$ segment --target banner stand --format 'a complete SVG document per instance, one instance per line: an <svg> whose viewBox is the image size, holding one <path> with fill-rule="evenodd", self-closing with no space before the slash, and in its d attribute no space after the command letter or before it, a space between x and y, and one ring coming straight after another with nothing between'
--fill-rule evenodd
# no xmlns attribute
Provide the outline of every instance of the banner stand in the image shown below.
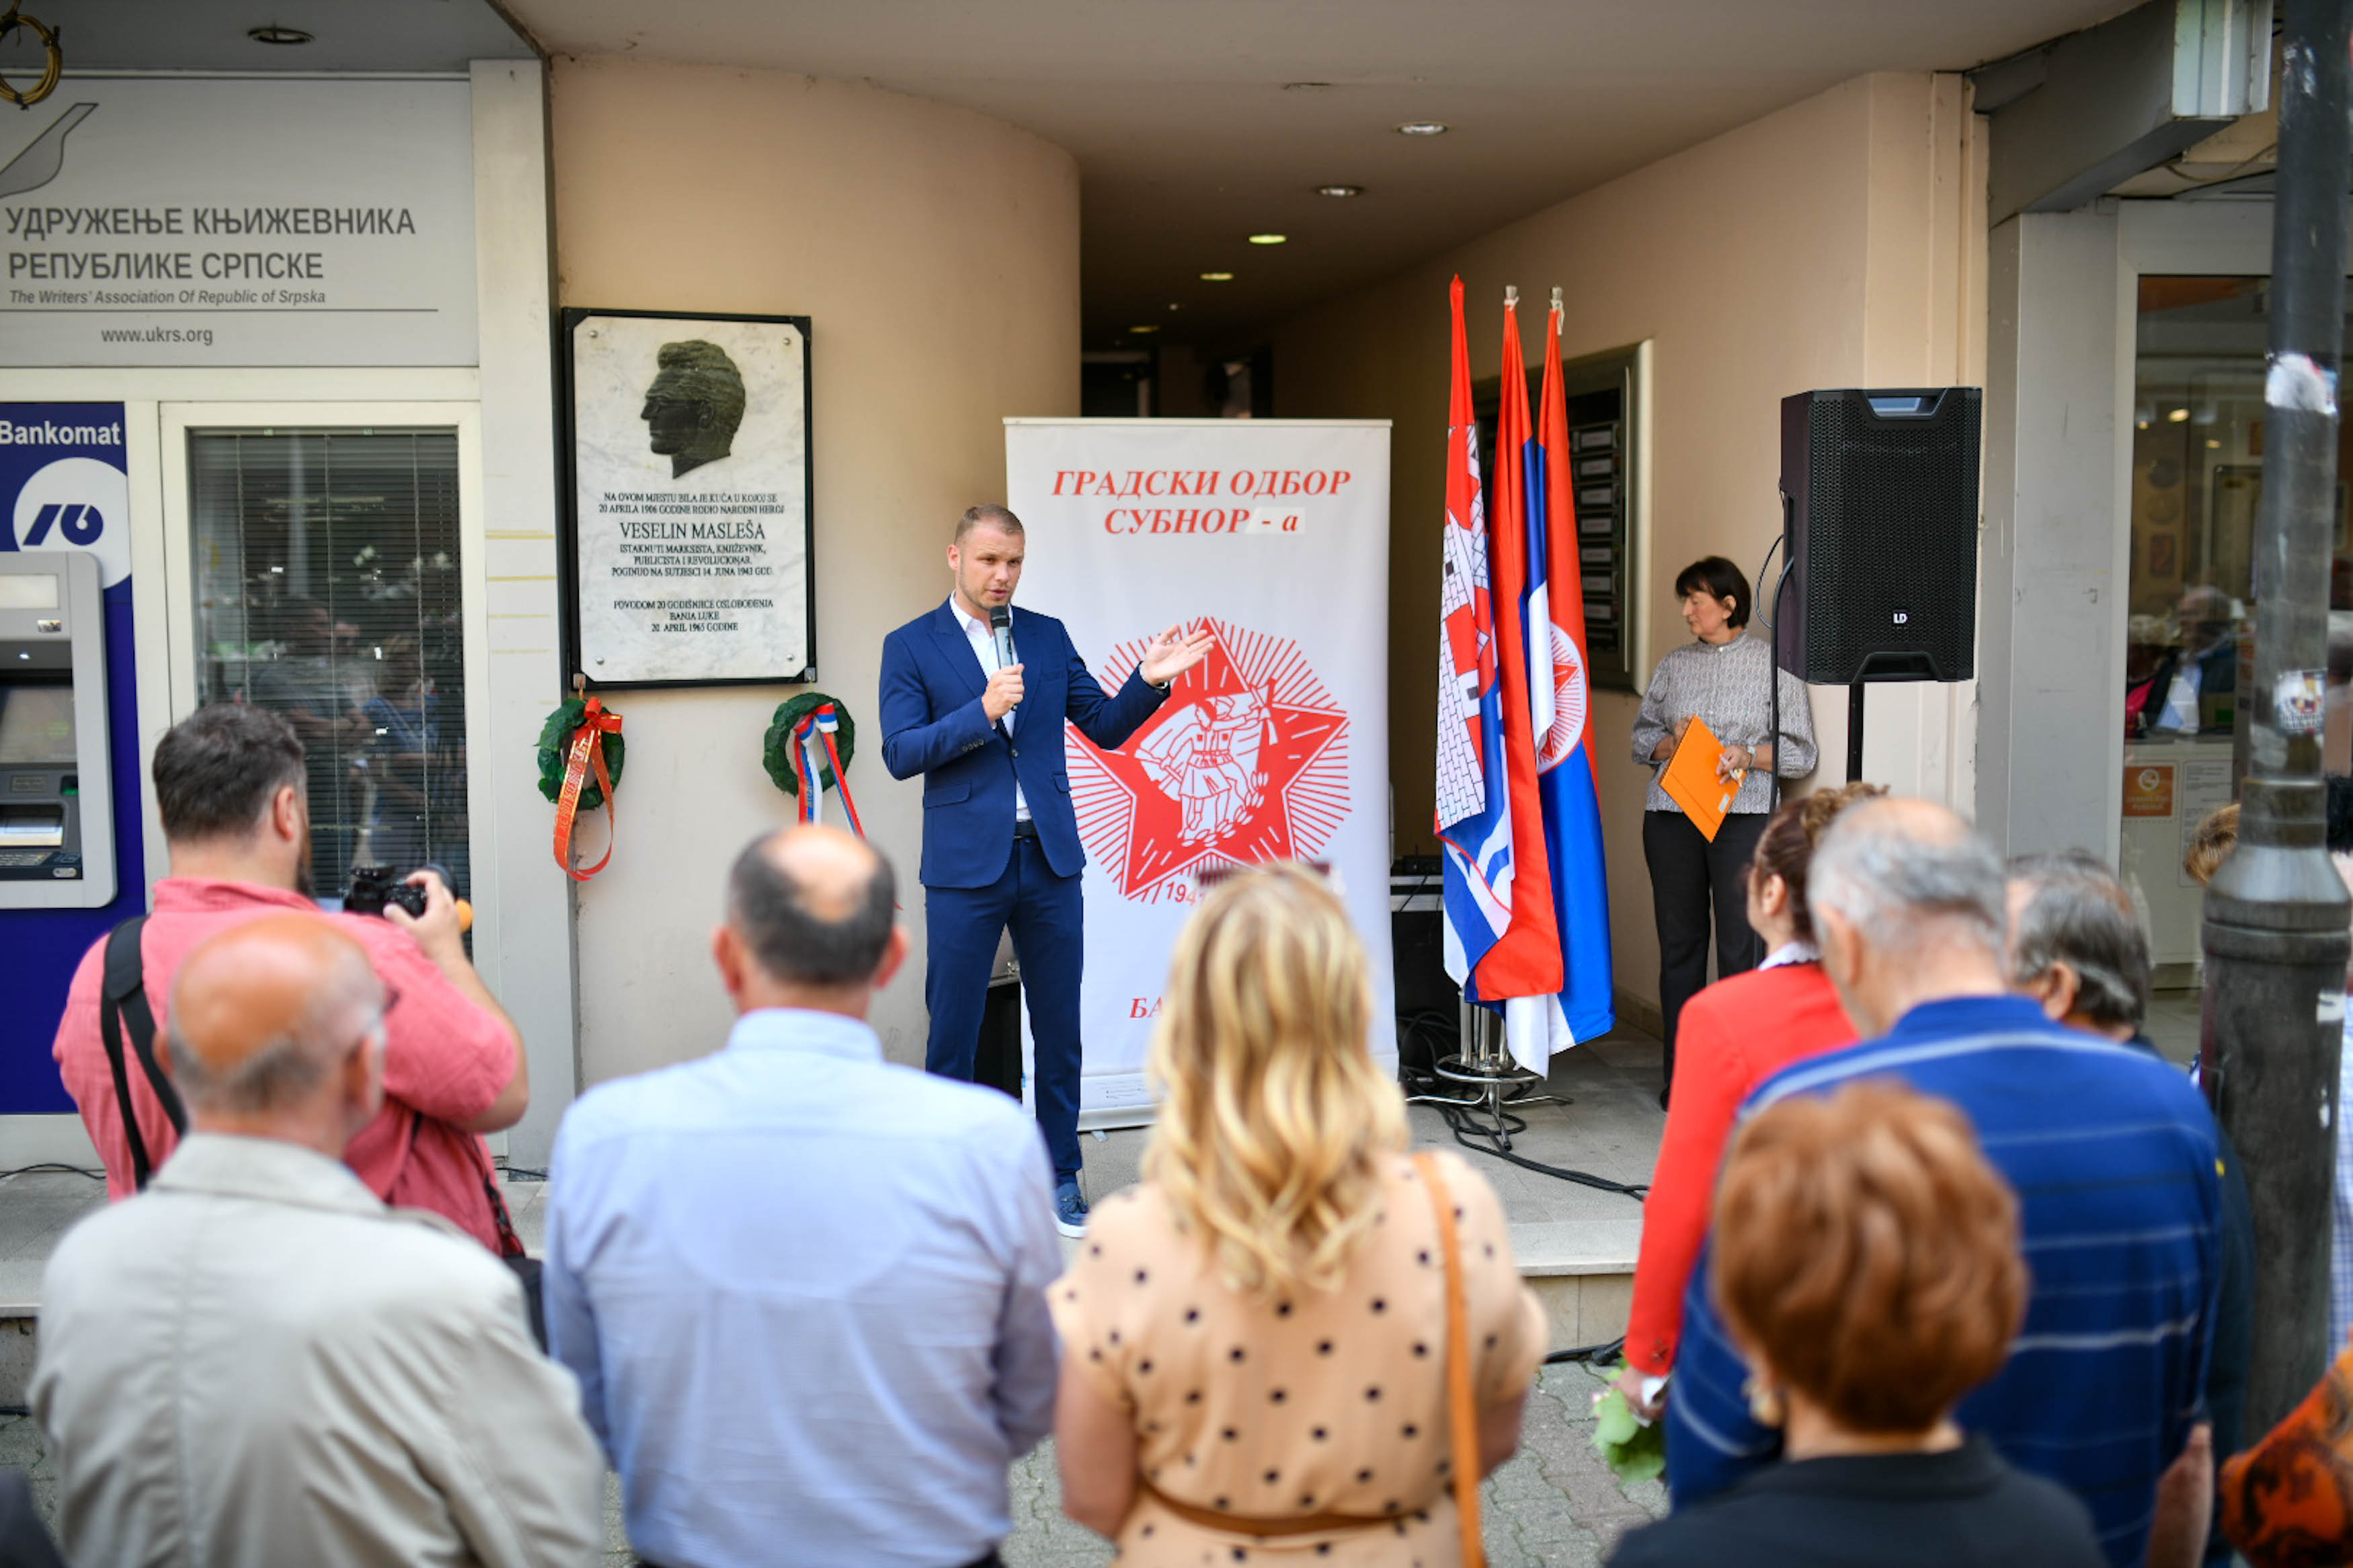
<svg viewBox="0 0 2353 1568"><path fill-rule="evenodd" d="M1175 941L1210 868L1287 858L1326 867L1365 946L1376 1003L1368 1049L1393 1069L1397 1052L1388 893L1390 850L1388 736L1389 422L1196 419L1007 419L1008 503L1028 531L1020 605L1063 621L1081 657L1108 689L1124 682L1151 637L1175 626L1213 634L1210 656L1177 679L1162 708L1116 751L1100 752L1071 729L1066 781L1086 849L1082 1129L1145 1125L1153 1116L1144 1066Z"/></svg>

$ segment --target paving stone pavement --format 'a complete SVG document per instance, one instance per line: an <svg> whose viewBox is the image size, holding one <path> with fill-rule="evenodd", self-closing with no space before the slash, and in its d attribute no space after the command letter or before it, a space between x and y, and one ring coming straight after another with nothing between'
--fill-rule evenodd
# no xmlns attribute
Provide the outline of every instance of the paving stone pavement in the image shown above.
<svg viewBox="0 0 2353 1568"><path fill-rule="evenodd" d="M1483 1537L1492 1568L1599 1568L1623 1531L1665 1514L1667 1495L1659 1482L1622 1486L1592 1447L1592 1395L1605 1385L1602 1376L1578 1364L1545 1366L1528 1401L1520 1452L1486 1480L1482 1494ZM1000 1553L1008 1568L1101 1568L1113 1560L1110 1543L1062 1517L1050 1441L1016 1465L1011 1479L1013 1531Z"/></svg>
<svg viewBox="0 0 2353 1568"><path fill-rule="evenodd" d="M1599 1568L1621 1532L1664 1513L1664 1489L1657 1482L1622 1488L1589 1445L1593 1423L1589 1401L1604 1380L1581 1365L1546 1366L1529 1400L1520 1452L1484 1483L1483 1515L1487 1555L1493 1568ZM1110 1543L1061 1516L1050 1440L1015 1466L1011 1478L1012 1533L1001 1551L1008 1568L1101 1568L1113 1560ZM54 1528L57 1482L39 1429L27 1416L0 1416L0 1465L26 1470L40 1516ZM636 1562L621 1528L617 1479L607 1474L605 1499L607 1568L630 1568Z"/></svg>

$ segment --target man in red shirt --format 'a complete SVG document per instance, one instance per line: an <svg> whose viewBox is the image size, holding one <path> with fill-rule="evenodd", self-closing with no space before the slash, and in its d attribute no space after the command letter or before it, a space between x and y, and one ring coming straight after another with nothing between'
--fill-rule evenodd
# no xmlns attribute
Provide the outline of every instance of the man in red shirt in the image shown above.
<svg viewBox="0 0 2353 1568"><path fill-rule="evenodd" d="M421 920L393 905L381 917L343 914L329 917L361 945L393 999L385 1012L385 1102L378 1116L349 1142L344 1160L367 1186L388 1204L439 1213L496 1252L501 1248L490 1185L496 1176L480 1134L513 1126L528 1105L528 1074L518 1032L465 954L453 894L438 878L426 877L427 908ZM198 710L159 742L152 767L173 875L158 883L141 943L145 994L160 1034L175 970L191 950L212 933L274 911L318 910L309 896L310 837L304 748L283 718L252 706L223 702ZM103 938L86 954L73 979L52 1054L107 1168L110 1198L130 1197L136 1185L101 1029L100 997L106 943ZM149 1156L159 1166L177 1141L168 1118L124 1040L133 1111Z"/></svg>

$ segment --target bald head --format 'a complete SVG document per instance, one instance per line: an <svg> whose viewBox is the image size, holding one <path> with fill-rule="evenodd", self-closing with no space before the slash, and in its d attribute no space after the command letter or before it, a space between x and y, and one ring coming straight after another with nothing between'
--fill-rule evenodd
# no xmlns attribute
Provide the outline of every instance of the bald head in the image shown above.
<svg viewBox="0 0 2353 1568"><path fill-rule="evenodd" d="M304 1108L379 1023L385 994L358 942L321 916L290 912L264 917L215 935L195 947L176 972L168 1015L167 1043L174 1077L193 1107L223 1115L252 1118Z"/></svg>
<svg viewBox="0 0 2353 1568"><path fill-rule="evenodd" d="M1809 879L1809 902L1818 910L1831 911L1872 946L1888 951L1915 951L1926 945L1961 944L2000 957L2007 922L2003 866L1965 820L1945 806L1926 800L1889 796L1852 808L1838 817L1817 851Z"/></svg>
<svg viewBox="0 0 2353 1568"><path fill-rule="evenodd" d="M738 856L729 879L728 922L753 960L772 979L787 984L824 988L860 986L873 983L889 944L894 921L895 879L889 863L867 843L841 830L825 826L797 826L754 841Z"/></svg>

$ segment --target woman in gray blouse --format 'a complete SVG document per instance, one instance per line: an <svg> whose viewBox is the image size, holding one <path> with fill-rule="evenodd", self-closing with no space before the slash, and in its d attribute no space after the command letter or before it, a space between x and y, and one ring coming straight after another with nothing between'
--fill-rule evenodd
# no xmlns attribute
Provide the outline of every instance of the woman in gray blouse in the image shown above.
<svg viewBox="0 0 2353 1568"><path fill-rule="evenodd" d="M1652 674L1631 736L1635 760L1655 765L1644 816L1643 845L1651 881L1661 957L1661 1003L1665 1041L1665 1073L1659 1101L1664 1109L1672 1086L1678 1016L1685 1001L1708 983L1711 910L1719 978L1751 969L1765 956L1746 916L1746 873L1755 845L1767 821L1771 798L1768 768L1785 778L1803 777L1816 767L1817 752L1807 687L1793 675L1775 671L1769 645L1744 634L1752 603L1750 584L1734 562L1711 555L1686 567L1674 581L1683 616L1697 640L1667 653ZM1694 716L1723 743L1718 776L1748 770L1722 826L1711 843L1657 782ZM1779 682L1779 743L1769 734L1770 676Z"/></svg>

